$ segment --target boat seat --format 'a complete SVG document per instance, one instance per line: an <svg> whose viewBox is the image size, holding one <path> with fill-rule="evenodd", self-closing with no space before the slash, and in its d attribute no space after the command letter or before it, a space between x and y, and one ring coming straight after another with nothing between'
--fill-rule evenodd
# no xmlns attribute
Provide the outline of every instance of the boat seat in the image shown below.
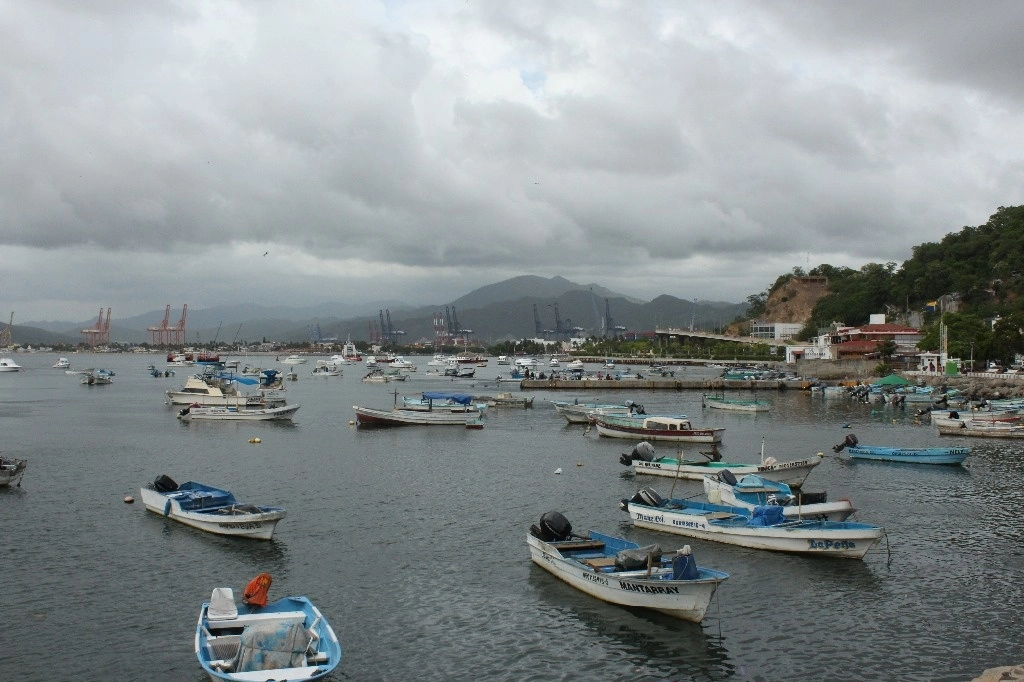
<svg viewBox="0 0 1024 682"><path fill-rule="evenodd" d="M581 562L596 570L615 565L615 557L602 556L602 557L587 559Z"/></svg>
<svg viewBox="0 0 1024 682"><path fill-rule="evenodd" d="M242 614L232 620L215 621L207 620L207 628L212 631L221 629L240 628L250 624L259 623L282 623L297 622L302 623L305 619L305 613L301 611L296 611L292 612L273 612Z"/></svg>
<svg viewBox="0 0 1024 682"><path fill-rule="evenodd" d="M237 607L233 596L233 592L232 588L226 587L220 587L213 590L207 612L207 618L212 621L227 620L232 620L238 617Z"/></svg>
<svg viewBox="0 0 1024 682"><path fill-rule="evenodd" d="M736 514L725 512L707 512L706 517L710 520L715 520L728 519L737 516Z"/></svg>
<svg viewBox="0 0 1024 682"><path fill-rule="evenodd" d="M564 541L554 541L549 544L557 548L561 551L569 551L587 549L602 549L606 546L604 542L595 540L568 540Z"/></svg>

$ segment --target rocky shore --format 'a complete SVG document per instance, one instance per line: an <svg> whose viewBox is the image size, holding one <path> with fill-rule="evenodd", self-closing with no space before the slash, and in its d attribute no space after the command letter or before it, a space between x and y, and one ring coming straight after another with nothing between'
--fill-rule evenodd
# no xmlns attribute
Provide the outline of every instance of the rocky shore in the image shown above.
<svg viewBox="0 0 1024 682"><path fill-rule="evenodd" d="M980 376L976 374L967 376L917 375L904 375L914 383L919 385L923 384L940 388L944 386L950 389L957 389L962 394L978 399L1024 398L1024 375L1004 375ZM866 380L862 383L871 383L871 380Z"/></svg>

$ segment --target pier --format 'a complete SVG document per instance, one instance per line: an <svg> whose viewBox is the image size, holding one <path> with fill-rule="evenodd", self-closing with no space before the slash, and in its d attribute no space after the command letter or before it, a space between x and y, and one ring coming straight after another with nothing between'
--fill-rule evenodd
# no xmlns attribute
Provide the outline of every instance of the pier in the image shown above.
<svg viewBox="0 0 1024 682"><path fill-rule="evenodd" d="M724 380L720 378L692 379L660 378L648 379L524 379L520 384L520 390L598 390L602 391L613 390L718 390L809 390L813 382L809 381L761 380Z"/></svg>

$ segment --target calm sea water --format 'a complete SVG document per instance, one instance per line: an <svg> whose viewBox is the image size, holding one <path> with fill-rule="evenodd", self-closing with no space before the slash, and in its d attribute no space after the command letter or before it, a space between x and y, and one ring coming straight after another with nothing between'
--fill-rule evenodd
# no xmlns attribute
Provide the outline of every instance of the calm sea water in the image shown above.
<svg viewBox="0 0 1024 682"><path fill-rule="evenodd" d="M600 437L555 415L549 400L577 397L569 392L537 392L533 409L491 408L480 431L441 427L366 430L353 427L353 405L390 406L394 387L406 393L457 386L481 395L498 390L482 381L446 381L420 376L403 384L363 385L361 367L347 367L343 377L310 377L311 364L297 367L300 379L287 385L290 402L301 403L294 425L179 422L163 391L182 384L186 374L156 379L144 370L162 356L72 355L72 365L115 369L114 385L89 388L52 366L56 355L17 355L24 372L0 374L0 451L31 461L21 488L0 489L1 597L0 666L4 680L112 679L205 680L191 648L198 607L216 585L240 589L260 571L273 574L271 597L306 593L319 605L341 638L345 658L332 679L637 680L969 680L987 667L1024 662L1021 484L1024 462L1021 444L947 439L903 411L811 397L797 390L763 395L775 403L766 416L703 412L698 392L606 392L579 397L639 401L650 412L688 413L696 422L726 426L722 452L727 460L757 461L763 440L766 454L782 460L827 453L805 486L855 501L858 520L885 526L889 541L860 561L814 559L736 548L632 528L617 502L647 483L668 494L671 480L633 476L617 459L634 443ZM731 573L702 625L608 605L583 595L531 564L524 535L542 512L560 509L580 531L592 528L671 548L691 543L699 563ZM283 506L289 511L271 543L226 539L190 529L122 501L160 474L228 487L243 501ZM901 445L968 444L974 448L965 468L952 468L849 461L829 449L852 430L863 443ZM700 483L678 482L675 496L698 495Z"/></svg>

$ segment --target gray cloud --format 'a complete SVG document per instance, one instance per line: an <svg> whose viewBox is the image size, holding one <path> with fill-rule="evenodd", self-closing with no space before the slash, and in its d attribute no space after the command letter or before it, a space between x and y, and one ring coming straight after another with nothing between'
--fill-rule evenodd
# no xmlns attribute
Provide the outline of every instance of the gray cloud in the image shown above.
<svg viewBox="0 0 1024 682"><path fill-rule="evenodd" d="M1022 133L1017 77L1024 59L1014 29L1022 23L1020 4L730 2L681 6L673 3L292 3L272 2L234 4L9 2L0 6L0 249L4 301L23 318L88 317L102 304L129 315L185 299L192 308L249 300L283 303L372 297L438 304L483 284L519 274L560 275L648 298L659 294L741 301L795 266L904 261L914 245L985 220L997 207L1021 202L1023 157L1010 142Z"/></svg>

